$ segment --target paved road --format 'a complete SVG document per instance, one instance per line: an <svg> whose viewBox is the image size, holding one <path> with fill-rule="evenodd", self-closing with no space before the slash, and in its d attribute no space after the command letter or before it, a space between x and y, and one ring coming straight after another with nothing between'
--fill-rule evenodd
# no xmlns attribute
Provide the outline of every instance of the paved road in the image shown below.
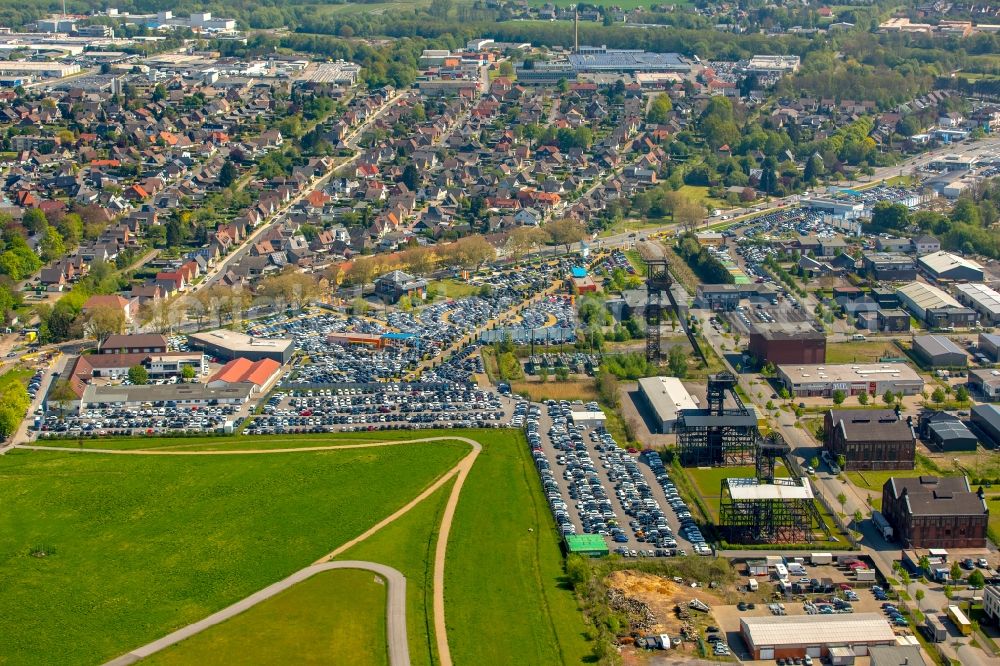
<svg viewBox="0 0 1000 666"><path fill-rule="evenodd" d="M108 662L105 666L127 666L225 621L319 573L340 569L358 569L371 571L384 578L388 584L387 611L387 633L389 660L390 666L409 666L410 660L407 638L405 577L397 570L379 563L351 560L313 564L296 572L290 576L195 623L186 626L170 634Z"/></svg>

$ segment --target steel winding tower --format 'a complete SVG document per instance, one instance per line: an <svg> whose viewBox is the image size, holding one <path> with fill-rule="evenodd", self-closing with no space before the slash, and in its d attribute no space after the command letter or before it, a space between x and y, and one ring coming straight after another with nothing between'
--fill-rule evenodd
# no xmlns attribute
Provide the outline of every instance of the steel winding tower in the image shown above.
<svg viewBox="0 0 1000 666"><path fill-rule="evenodd" d="M646 332L646 358L648 362L659 364L663 359L661 344L662 332L661 328L665 318L669 320L669 316L665 317L667 311L672 305L669 300L669 291L673 283L669 270L668 260L661 258L645 260L646 266L646 276L647 298L645 314ZM668 299L665 304L664 300L666 294Z"/></svg>

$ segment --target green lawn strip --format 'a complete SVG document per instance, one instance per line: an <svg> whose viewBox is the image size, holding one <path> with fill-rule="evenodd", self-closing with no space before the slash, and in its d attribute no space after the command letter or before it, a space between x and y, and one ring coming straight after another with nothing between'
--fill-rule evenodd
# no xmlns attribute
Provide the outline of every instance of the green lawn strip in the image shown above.
<svg viewBox="0 0 1000 666"><path fill-rule="evenodd" d="M565 577L558 536L522 433L502 430L481 442L485 445L464 486L451 531L447 562L445 598L450 647L455 664L578 664L587 659L590 648L585 638L586 626Z"/></svg>
<svg viewBox="0 0 1000 666"><path fill-rule="evenodd" d="M405 576L407 589L407 624L411 663L416 666L437 664L438 660L433 631L433 558L442 512L453 486L453 480L445 485L386 528L344 553L337 559L372 561L394 567Z"/></svg>
<svg viewBox="0 0 1000 666"><path fill-rule="evenodd" d="M281 455L237 456L123 456L16 450L0 458L0 502L5 508L0 530L0 605L20 630L0 634L0 652L6 664L93 663L119 655L206 616L302 568L405 504L468 453L468 445L448 441L405 446Z"/></svg>
<svg viewBox="0 0 1000 666"><path fill-rule="evenodd" d="M827 345L826 362L830 364L841 363L873 363L886 356L893 357L900 356L902 352L889 340L869 340L871 341L857 342L831 343Z"/></svg>
<svg viewBox="0 0 1000 666"><path fill-rule="evenodd" d="M43 446L95 449L132 450L146 449L151 450L167 449L180 451L217 450L260 450L290 448L300 448L347 445L369 442L421 439L454 435L469 436L470 430L389 430L383 431L312 434L280 434L256 436L249 435L235 436L216 435L177 437L115 437L72 439L59 438L39 440L36 445Z"/></svg>
<svg viewBox="0 0 1000 666"><path fill-rule="evenodd" d="M231 664L251 661L255 664L322 664L339 663L377 666L388 663L386 629L387 587L385 581L371 572L360 570L335 570L318 574L226 621L148 658L143 662L154 666Z"/></svg>

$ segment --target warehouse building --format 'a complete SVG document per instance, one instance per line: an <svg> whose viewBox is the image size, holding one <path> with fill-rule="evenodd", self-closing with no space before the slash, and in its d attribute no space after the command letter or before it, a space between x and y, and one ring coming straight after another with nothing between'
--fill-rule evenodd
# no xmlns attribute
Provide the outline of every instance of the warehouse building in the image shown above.
<svg viewBox="0 0 1000 666"><path fill-rule="evenodd" d="M921 476L911 478L891 477L883 485L882 513L894 529L895 538L902 543L904 548L986 548L989 512L984 498L971 490L966 476L945 477Z"/></svg>
<svg viewBox="0 0 1000 666"><path fill-rule="evenodd" d="M832 397L835 390L842 390L849 396L867 392L874 395L883 395L887 390L905 395L914 395L922 392L924 383L916 371L906 364L900 363L881 363L875 364L803 365L779 365L777 369L778 378L791 393L798 397Z"/></svg>
<svg viewBox="0 0 1000 666"><path fill-rule="evenodd" d="M204 384L193 383L189 384L179 384L128 386L105 386L87 385L80 402L81 411L91 407L114 407L131 409L149 406L236 405L245 404L255 390L255 385L248 383L228 384L222 387L212 388Z"/></svg>
<svg viewBox="0 0 1000 666"><path fill-rule="evenodd" d="M845 470L913 469L915 465L915 450L916 438L910 423L902 420L894 410L830 410L826 413L824 423L825 447L832 455L845 457Z"/></svg>
<svg viewBox="0 0 1000 666"><path fill-rule="evenodd" d="M969 371L969 385L977 395L977 397L990 401L1000 400L1000 370L992 369L974 369Z"/></svg>
<svg viewBox="0 0 1000 666"><path fill-rule="evenodd" d="M956 367L963 367L967 365L968 358L965 352L947 337L936 335L923 335L913 337L913 353L927 366L935 368Z"/></svg>
<svg viewBox="0 0 1000 666"><path fill-rule="evenodd" d="M747 284L706 284L698 283L695 302L697 306L717 310L731 311L736 309L742 299L746 299L763 303L775 301L778 295L776 289L770 285L753 283Z"/></svg>
<svg viewBox="0 0 1000 666"><path fill-rule="evenodd" d="M946 292L937 287L923 283L914 281L897 289L901 304L912 313L921 321L927 321L927 310L940 309L949 307L961 308L961 304L954 298Z"/></svg>
<svg viewBox="0 0 1000 666"><path fill-rule="evenodd" d="M291 359L294 348L293 339L274 339L256 338L238 332L222 329L212 331L192 334L188 336L189 344L193 347L201 349L210 354L229 360L240 358L256 361L267 358L275 360L282 364L286 363Z"/></svg>
<svg viewBox="0 0 1000 666"><path fill-rule="evenodd" d="M653 53L640 50L627 50L609 49L605 46L596 47L582 46L576 52L568 56L569 63L576 72L616 72L620 73L647 72L672 72L685 73L691 71L692 63L678 53Z"/></svg>
<svg viewBox="0 0 1000 666"><path fill-rule="evenodd" d="M941 451L951 452L960 451L976 451L978 444L978 439L965 425L959 418L946 412L940 411L920 416L920 425L922 435L929 445Z"/></svg>
<svg viewBox="0 0 1000 666"><path fill-rule="evenodd" d="M982 282L984 278L983 267L977 262L946 251L939 251L918 258L918 265L925 274L937 280L972 282Z"/></svg>
<svg viewBox="0 0 1000 666"><path fill-rule="evenodd" d="M819 364L825 362L826 352L826 335L818 332L808 323L754 322L751 327L749 335L748 352L759 366L769 362L775 365L800 363L805 364Z"/></svg>
<svg viewBox="0 0 1000 666"><path fill-rule="evenodd" d="M754 660L766 660L809 657L818 659L829 655L832 647L848 647L854 655L865 656L873 646L896 644L895 634L885 617L876 613L743 617L741 621L741 634Z"/></svg>
<svg viewBox="0 0 1000 666"><path fill-rule="evenodd" d="M995 447L1000 447L1000 408L992 404L978 404L972 406L971 413L971 423L983 437L984 443L989 442Z"/></svg>
<svg viewBox="0 0 1000 666"><path fill-rule="evenodd" d="M907 281L916 279L917 272L913 259L909 256L897 253L877 252L871 252L862 256L861 271L867 277L882 281Z"/></svg>
<svg viewBox="0 0 1000 666"><path fill-rule="evenodd" d="M1000 335L995 334L979 333L977 344L979 352L983 354L991 360L995 362L1000 361Z"/></svg>
<svg viewBox="0 0 1000 666"><path fill-rule="evenodd" d="M638 384L641 396L648 407L659 433L665 434L673 432L680 412L684 410L695 410L699 406L677 377L647 377L639 380Z"/></svg>
<svg viewBox="0 0 1000 666"><path fill-rule="evenodd" d="M982 325L991 326L1000 323L1000 293L982 283L956 284L956 295L959 302L976 311L979 316L979 321Z"/></svg>

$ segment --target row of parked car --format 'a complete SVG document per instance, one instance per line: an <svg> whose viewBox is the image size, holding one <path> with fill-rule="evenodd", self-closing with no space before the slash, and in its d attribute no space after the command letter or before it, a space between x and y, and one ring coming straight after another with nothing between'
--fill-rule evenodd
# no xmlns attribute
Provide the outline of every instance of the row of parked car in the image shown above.
<svg viewBox="0 0 1000 666"><path fill-rule="evenodd" d="M77 414L51 413L37 420L33 428L39 431L39 437L72 437L84 435L102 436L121 435L148 435L173 433L224 432L227 422L233 427L238 427L240 421L233 417L239 411L237 405L199 406L150 406L134 409L124 409L120 407L92 408Z"/></svg>
<svg viewBox="0 0 1000 666"><path fill-rule="evenodd" d="M712 551L694 519L689 507L680 495L674 483L670 478L658 453L654 451L646 451L644 455L657 480L664 492L668 503L678 519L681 535L691 543L694 553L706 556L711 555Z"/></svg>
<svg viewBox="0 0 1000 666"><path fill-rule="evenodd" d="M610 480L615 483L615 490L626 512L631 518L629 525L637 541L649 543L656 546L655 555L676 555L678 544L664 512L654 496L652 490L635 459L625 451L619 448L610 435L602 432L599 436L598 449L602 451L601 458L606 461ZM659 459L659 455L648 451L645 455L647 464ZM658 466L662 472L662 460Z"/></svg>

